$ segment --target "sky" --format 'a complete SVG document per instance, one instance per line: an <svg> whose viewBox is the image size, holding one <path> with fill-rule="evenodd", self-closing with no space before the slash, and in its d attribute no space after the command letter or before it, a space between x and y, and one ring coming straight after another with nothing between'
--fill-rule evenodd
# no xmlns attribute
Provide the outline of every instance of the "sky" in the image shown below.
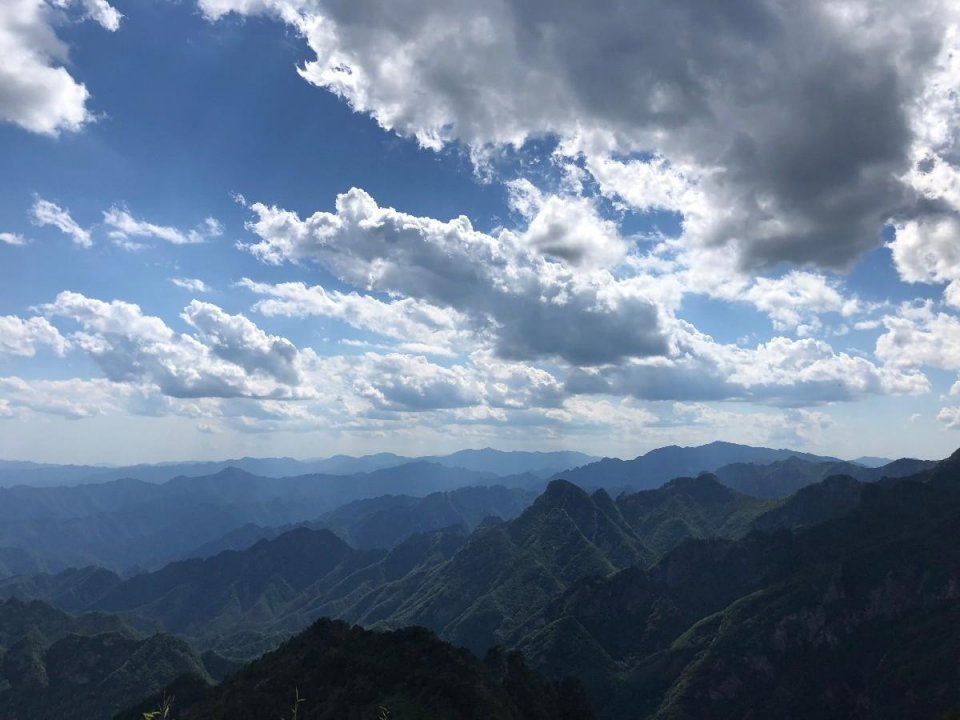
<svg viewBox="0 0 960 720"><path fill-rule="evenodd" d="M724 440L852 457L945 457L960 443L960 7L949 1L614 1L601 5L563 0L11 0L0 5L0 457L44 462L125 463L254 456L313 457L391 451L416 456L473 447L540 450L565 449L629 458L659 446Z"/></svg>

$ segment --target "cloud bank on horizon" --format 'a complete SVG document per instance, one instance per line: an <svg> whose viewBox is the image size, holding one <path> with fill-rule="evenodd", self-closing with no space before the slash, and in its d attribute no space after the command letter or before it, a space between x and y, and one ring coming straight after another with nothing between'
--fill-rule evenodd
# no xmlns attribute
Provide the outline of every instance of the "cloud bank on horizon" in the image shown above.
<svg viewBox="0 0 960 720"><path fill-rule="evenodd" d="M2 455L57 460L132 460L253 453L317 455L344 450L453 449L464 446L567 447L628 457L656 445L718 439L795 446L836 454L943 455L957 444L960 408L960 11L954 2L827 1L810 3L614 2L601 11L582 2L317 0L200 0L190 8L89 0L17 0L0 8L0 147L21 144L20 163L0 170L23 202L1 207L0 254L9 288L0 294L0 416ZM185 34L157 44L157 63L201 52L190 88L168 79L145 58L137 73L113 70L147 11ZM221 152L194 127L215 104L203 85L238 104L217 131L247 139ZM316 133L286 106L302 90L337 101L318 109ZM98 152L135 183L76 167L80 153ZM296 67L257 59L253 41L301 53ZM279 156L289 151L332 160L295 173ZM146 151L163 138L187 149L174 162ZM332 166L337 152L349 152L354 182L344 184ZM61 433L63 446L43 456L50 431ZM282 173L297 191L267 184ZM414 197L416 209L399 206L391 196ZM270 90L290 80L297 90ZM270 122L287 132L263 133Z"/></svg>

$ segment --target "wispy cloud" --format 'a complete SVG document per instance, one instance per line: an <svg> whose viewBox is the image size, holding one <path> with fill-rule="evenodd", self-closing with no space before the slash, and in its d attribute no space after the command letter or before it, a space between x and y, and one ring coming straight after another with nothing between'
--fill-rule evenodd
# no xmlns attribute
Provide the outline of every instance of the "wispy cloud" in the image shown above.
<svg viewBox="0 0 960 720"><path fill-rule="evenodd" d="M90 248L93 244L90 231L80 226L72 217L69 211L50 201L37 197L31 209L32 221L39 226L52 226L69 236L76 245L85 248Z"/></svg>

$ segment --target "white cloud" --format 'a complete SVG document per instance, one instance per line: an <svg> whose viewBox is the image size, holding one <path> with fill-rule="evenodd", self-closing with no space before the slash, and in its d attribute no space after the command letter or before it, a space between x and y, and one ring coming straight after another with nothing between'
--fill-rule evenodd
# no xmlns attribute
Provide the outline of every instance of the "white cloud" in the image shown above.
<svg viewBox="0 0 960 720"><path fill-rule="evenodd" d="M105 380L86 380L80 379L58 380L27 380L17 377L0 377L0 401L13 413L23 409L41 413L56 415L75 420L94 416L117 410L120 406L117 401L119 396L129 394L129 388L118 386Z"/></svg>
<svg viewBox="0 0 960 720"><path fill-rule="evenodd" d="M248 225L261 239L249 249L267 262L314 261L346 283L391 296L389 301L357 293L339 293L295 283L272 285L243 281L250 290L272 297L254 306L266 314L333 316L397 341L427 337L437 329L446 340L471 332L474 368L484 356L498 361L555 362L571 367L565 390L576 395L613 393L651 400L747 400L782 405L802 405L851 400L869 394L926 392L930 383L917 369L878 365L865 358L837 352L824 340L775 338L752 349L720 344L673 316L690 278L610 272L601 268L574 267L541 254L519 231L488 235L475 231L464 217L447 223L380 208L365 192L354 190L337 198L337 213L317 213L304 220L289 212L256 204L250 206L258 218ZM778 328L809 334L819 327L821 313L853 316L865 308L859 300L846 297L822 275L796 271L774 280L762 279L716 291L730 299L745 299L770 315ZM539 217L546 200L521 188L513 203L531 219ZM642 329L641 318L653 316L658 320L632 351L630 334ZM486 400L493 406L510 406L490 391ZM502 381L500 394L510 394Z"/></svg>
<svg viewBox="0 0 960 720"><path fill-rule="evenodd" d="M163 395L158 387L148 382L115 382L106 378L53 380L9 376L0 378L0 404L6 404L13 413L32 412L59 416L74 420L109 415L136 415L152 417L179 416L190 418L217 418L225 413L224 400L217 398L196 398L180 399Z"/></svg>
<svg viewBox="0 0 960 720"><path fill-rule="evenodd" d="M0 232L0 244L4 244L16 246L21 246L26 244L26 240L21 234L6 232Z"/></svg>
<svg viewBox="0 0 960 720"><path fill-rule="evenodd" d="M950 314L935 311L931 302L920 304L903 304L896 315L888 315L882 319L886 330L876 341L876 356L892 366L906 368L930 367L951 370L960 370L960 318Z"/></svg>
<svg viewBox="0 0 960 720"><path fill-rule="evenodd" d="M907 7L894 2L793 3L759 0L746 8L698 1L620 3L601 13L584 3L557 2L436 3L399 0L388 13L372 2L320 4L306 0L198 0L211 20L227 13L270 14L296 28L316 56L298 70L307 81L335 93L382 125L437 150L453 140L465 143L475 157L486 157L490 149L555 134L562 154L581 156L606 192L638 208L668 208L682 212L688 241L703 246L730 245L740 267L765 267L785 261L843 268L877 243L886 219L911 202L911 189L899 180L910 167L915 140L937 133L915 122L916 108L939 111L949 125L955 114L947 93L957 86L948 48L956 47L956 7L942 0L927 0Z"/></svg>
<svg viewBox="0 0 960 720"><path fill-rule="evenodd" d="M45 317L34 317L24 320L16 316L0 316L0 353L31 357L35 355L38 346L48 346L59 355L63 355L68 348L68 343L59 332Z"/></svg>
<svg viewBox="0 0 960 720"><path fill-rule="evenodd" d="M960 430L960 407L954 406L949 406L941 409L936 418L949 429L954 430Z"/></svg>
<svg viewBox="0 0 960 720"><path fill-rule="evenodd" d="M518 360L559 358L572 364L592 365L666 353L669 347L658 308L638 283L618 285L607 269L583 270L545 257L516 234L503 232L496 236L475 231L468 219L462 216L448 222L413 216L380 206L363 190L353 189L337 197L335 213L318 212L303 221L294 213L257 203L251 206L258 218L247 226L261 238L248 249L267 263L314 261L346 283L370 291L406 297L466 316L478 334L489 337L502 358Z"/></svg>
<svg viewBox="0 0 960 720"><path fill-rule="evenodd" d="M85 10L87 18L93 20L109 31L115 31L119 29L121 20L123 15L105 0L80 0L81 3ZM63 7L70 5L70 0L53 0L54 3Z"/></svg>
<svg viewBox="0 0 960 720"><path fill-rule="evenodd" d="M693 167L678 167L662 156L631 160L616 159L604 153L587 157L587 168L600 187L604 194L621 198L627 205L637 208L650 210L654 209L703 215L706 206L697 169Z"/></svg>
<svg viewBox="0 0 960 720"><path fill-rule="evenodd" d="M259 295L269 297L254 304L253 309L267 316L285 316L292 317L323 316L341 320L358 329L378 334L399 342L400 347L415 352L430 352L436 354L452 354L456 347L460 352L472 341L471 334L466 331L466 318L455 310L437 307L426 302L408 298L386 301L367 295L329 291L320 286L308 286L298 282L269 284L243 279L240 285Z"/></svg>
<svg viewBox="0 0 960 720"><path fill-rule="evenodd" d="M720 437L739 442L795 447L816 447L822 443L828 430L835 425L830 415L820 411L805 409L790 409L778 414L759 412L737 412L702 403L678 403L673 404L673 425L701 430L698 435L705 440L714 440Z"/></svg>
<svg viewBox="0 0 960 720"><path fill-rule="evenodd" d="M209 238L221 235L223 231L222 225L215 218L208 218L198 227L187 231L183 231L173 227L159 225L135 218L124 208L115 206L103 213L104 222L110 229L109 234L114 241L131 249L138 249L138 244L129 242L130 238L148 238L157 239L177 245L204 243Z"/></svg>
<svg viewBox="0 0 960 720"><path fill-rule="evenodd" d="M773 322L774 329L778 331L791 330L798 332L805 327L809 331L818 331L821 326L820 314L835 313L848 317L860 311L860 302L855 298L844 298L836 286L820 274L797 271L792 271L777 279L759 277L740 297L749 301L759 310L767 314Z"/></svg>
<svg viewBox="0 0 960 720"><path fill-rule="evenodd" d="M37 197L31 209L32 222L39 226L54 226L63 233L71 237L73 243L81 247L90 248L93 244L89 230L83 228L73 219L68 210L64 209L52 202Z"/></svg>
<svg viewBox="0 0 960 720"><path fill-rule="evenodd" d="M864 358L834 351L828 343L810 338L795 340L777 336L752 348L721 344L681 322L676 339L679 351L675 357L633 362L594 371L572 373L567 384L568 390L575 393L630 395L641 399L697 401L746 400L760 403L792 407L853 400L873 394L914 394L929 391L929 383L925 376L913 369L877 365Z"/></svg>
<svg viewBox="0 0 960 720"><path fill-rule="evenodd" d="M69 0L6 0L0 6L0 76L0 120L12 123L34 133L56 135L63 131L76 131L94 118L86 105L91 95L85 85L75 80L66 68L68 48L57 36L54 27L58 20L56 10L68 8L76 3ZM82 0L85 15L110 31L118 30L121 16L106 0Z"/></svg>
<svg viewBox="0 0 960 720"><path fill-rule="evenodd" d="M204 281L194 278L171 278L170 281L175 286L188 291L196 293L208 293L212 290Z"/></svg>
<svg viewBox="0 0 960 720"><path fill-rule="evenodd" d="M213 351L213 355L244 368L251 376L261 373L292 387L300 384L299 351L288 339L266 333L243 315L230 315L214 304L193 300L180 316L197 331L197 338Z"/></svg>
<svg viewBox="0 0 960 720"><path fill-rule="evenodd" d="M946 283L945 300L955 307L960 307L960 219L954 213L901 222L896 227L896 238L889 244L895 265L902 280L911 283L926 283L931 284Z"/></svg>
<svg viewBox="0 0 960 720"><path fill-rule="evenodd" d="M242 316L230 315L213 305L194 301L184 310L184 319L198 331L196 335L176 334L161 318L145 315L137 305L120 301L106 302L71 292L61 292L54 302L40 307L47 315L69 319L79 324L83 329L69 336L75 347L89 354L99 365L108 379L120 383L155 384L163 394L178 398L232 397L275 398L307 398L316 394L312 388L299 385L300 366L314 357L311 352L301 353L286 339L268 335Z"/></svg>
<svg viewBox="0 0 960 720"><path fill-rule="evenodd" d="M476 405L481 401L480 385L462 365L446 368L430 363L424 357L396 354L381 356L369 354L364 359L364 372L355 374L353 387L358 396L370 401L377 410L396 410L417 411L455 408Z"/></svg>
<svg viewBox="0 0 960 720"><path fill-rule="evenodd" d="M521 241L546 256L559 259L575 266L609 267L618 264L626 255L628 248L626 243L620 236L615 223L601 218L592 202L582 198L554 196L541 198L525 230L520 236Z"/></svg>

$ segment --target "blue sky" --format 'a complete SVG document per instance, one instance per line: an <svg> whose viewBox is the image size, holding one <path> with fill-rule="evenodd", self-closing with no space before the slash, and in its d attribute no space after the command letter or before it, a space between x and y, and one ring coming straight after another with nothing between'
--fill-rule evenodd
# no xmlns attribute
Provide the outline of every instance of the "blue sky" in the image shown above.
<svg viewBox="0 0 960 720"><path fill-rule="evenodd" d="M0 434L0 457L57 462L131 462L255 455L315 456L388 450L416 455L489 445L506 449L570 449L629 458L656 446L723 440L793 447L830 454L941 457L960 445L960 169L957 165L958 12L933 0L911 10L879 1L786 6L761 0L742 14L698 2L618 4L602 15L579 3L324 2L320 0L15 0L0 9Z"/></svg>

